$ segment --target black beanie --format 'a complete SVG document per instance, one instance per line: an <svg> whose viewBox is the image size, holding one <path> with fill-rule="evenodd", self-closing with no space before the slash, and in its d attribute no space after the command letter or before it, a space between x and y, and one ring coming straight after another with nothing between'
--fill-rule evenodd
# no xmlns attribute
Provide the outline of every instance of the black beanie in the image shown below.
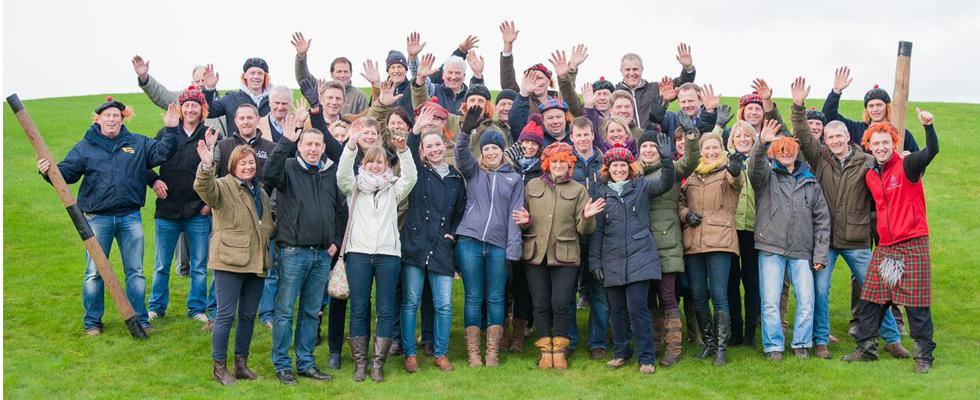
<svg viewBox="0 0 980 400"><path fill-rule="evenodd" d="M889 94L883 89L882 89L876 84L872 89L868 91L864 97L864 106L867 107L868 101L876 99L881 100L888 105L891 102Z"/></svg>
<svg viewBox="0 0 980 400"><path fill-rule="evenodd" d="M497 95L495 105L499 103L503 99L515 100L519 93L511 89L502 89Z"/></svg>
<svg viewBox="0 0 980 400"><path fill-rule="evenodd" d="M475 95L483 97L488 101L491 100L491 95L487 87L482 84L472 84L467 91L466 98L468 98Z"/></svg>
<svg viewBox="0 0 980 400"><path fill-rule="evenodd" d="M641 135L637 141L636 145L638 149L646 142L652 142L657 144L657 135L662 134L658 131L647 129Z"/></svg>
<svg viewBox="0 0 980 400"><path fill-rule="evenodd" d="M594 82L592 86L594 92L598 92L600 90L607 90L611 92L615 91L614 85L603 77L600 77L599 81Z"/></svg>
<svg viewBox="0 0 980 400"><path fill-rule="evenodd" d="M826 115L814 107L806 111L806 120L820 120L823 124L827 124Z"/></svg>
<svg viewBox="0 0 980 400"><path fill-rule="evenodd" d="M246 60L243 66L243 72L247 72L249 68L256 67L262 69L265 73L269 73L269 67L266 61L261 58L254 57Z"/></svg>

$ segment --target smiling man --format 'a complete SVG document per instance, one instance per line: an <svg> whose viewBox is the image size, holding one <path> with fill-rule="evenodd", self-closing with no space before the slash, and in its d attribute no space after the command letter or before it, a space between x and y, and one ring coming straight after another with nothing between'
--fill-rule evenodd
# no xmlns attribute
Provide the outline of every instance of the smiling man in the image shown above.
<svg viewBox="0 0 980 400"><path fill-rule="evenodd" d="M673 99L662 99L660 93L660 82L649 82L643 78L644 66L641 57L634 53L628 53L621 58L620 72L623 78L621 82L616 85L616 89L622 89L631 93L636 100L636 106L634 114L642 127L646 122L649 114L657 108L661 107L665 108ZM673 87L678 87L685 83L694 82L696 72L692 60L690 47L682 42L678 47L677 61L682 65L681 74L672 80ZM665 129L664 132L673 132Z"/></svg>
<svg viewBox="0 0 980 400"><path fill-rule="evenodd" d="M888 92L876 85L866 93L863 100L865 109L862 120L858 121L851 120L839 114L839 104L842 93L854 80L850 77L850 71L848 67L840 67L835 72L835 77L832 90L828 95L822 109L828 121L840 121L844 123L850 133L851 142L856 145L861 143L862 135L871 124L884 122L891 123L891 100ZM910 131L906 129L904 133L904 151L915 152L919 150L917 143Z"/></svg>
<svg viewBox="0 0 980 400"><path fill-rule="evenodd" d="M269 67L266 61L260 58L248 58L243 65L243 72L240 79L241 83L241 90L229 93L218 99L216 87L219 77L214 71L213 67L209 65L205 68L204 79L204 93L209 109L209 114L213 117L225 116L229 136L237 130L236 119L236 113L240 105L245 104L251 105L257 110L257 116L265 116L270 112L269 95L270 82Z"/></svg>
<svg viewBox="0 0 980 400"><path fill-rule="evenodd" d="M236 131L229 137L218 142L214 150L214 159L217 169L218 178L228 174L229 170L227 163L221 155L229 155L234 148L240 145L249 144L256 152L256 160L260 177L265 163L275 146L272 142L259 136L257 126L260 120L256 107L250 104L241 104L237 109L234 120Z"/></svg>

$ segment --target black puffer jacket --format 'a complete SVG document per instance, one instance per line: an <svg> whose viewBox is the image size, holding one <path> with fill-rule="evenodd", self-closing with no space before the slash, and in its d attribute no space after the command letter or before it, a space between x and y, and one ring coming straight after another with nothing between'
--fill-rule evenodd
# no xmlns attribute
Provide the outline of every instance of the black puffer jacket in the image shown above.
<svg viewBox="0 0 980 400"><path fill-rule="evenodd" d="M198 140L203 140L208 127L199 123L194 132L189 136L184 133L182 127L178 127L176 153L167 161L160 166L159 174L151 169L147 170L147 185L152 188L157 180L162 180L168 187L166 198L157 198L156 203L155 218L170 220L178 220L190 218L199 214L204 204L200 197L193 189L193 184L200 161L197 151ZM157 134L155 141L163 140L167 128L162 128Z"/></svg>

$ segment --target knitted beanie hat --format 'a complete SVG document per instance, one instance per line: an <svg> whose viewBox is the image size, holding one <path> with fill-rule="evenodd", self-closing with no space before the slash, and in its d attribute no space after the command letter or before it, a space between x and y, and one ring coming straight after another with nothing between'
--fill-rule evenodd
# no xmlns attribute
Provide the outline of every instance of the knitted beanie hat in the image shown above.
<svg viewBox="0 0 980 400"><path fill-rule="evenodd" d="M518 142L522 142L528 140L535 142L540 146L543 146L544 140L541 115L537 114L529 116L527 124L523 128L519 137Z"/></svg>
<svg viewBox="0 0 980 400"><path fill-rule="evenodd" d="M881 100L888 105L891 102L889 94L885 90L880 88L876 83L873 88L867 92L864 98L864 104L867 108L868 101L876 99Z"/></svg>
<svg viewBox="0 0 980 400"><path fill-rule="evenodd" d="M262 69L265 73L269 73L269 67L267 63L264 59L256 57L247 59L244 63L243 68L243 72L247 72L250 68L255 67Z"/></svg>

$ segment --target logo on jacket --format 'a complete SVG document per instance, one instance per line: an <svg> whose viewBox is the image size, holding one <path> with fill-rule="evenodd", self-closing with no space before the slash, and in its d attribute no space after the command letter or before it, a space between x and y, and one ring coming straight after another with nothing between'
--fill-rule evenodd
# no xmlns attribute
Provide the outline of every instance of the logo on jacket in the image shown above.
<svg viewBox="0 0 980 400"><path fill-rule="evenodd" d="M267 152L263 150L257 150L256 154L258 158L268 159L266 158L268 158Z"/></svg>
<svg viewBox="0 0 980 400"><path fill-rule="evenodd" d="M135 153L135 151L132 147L128 146L125 146L121 148L122 151L126 153L133 154Z"/></svg>
<svg viewBox="0 0 980 400"><path fill-rule="evenodd" d="M892 188L896 188L900 186L899 180L894 176L891 176L888 181L887 184L887 188L892 189Z"/></svg>

